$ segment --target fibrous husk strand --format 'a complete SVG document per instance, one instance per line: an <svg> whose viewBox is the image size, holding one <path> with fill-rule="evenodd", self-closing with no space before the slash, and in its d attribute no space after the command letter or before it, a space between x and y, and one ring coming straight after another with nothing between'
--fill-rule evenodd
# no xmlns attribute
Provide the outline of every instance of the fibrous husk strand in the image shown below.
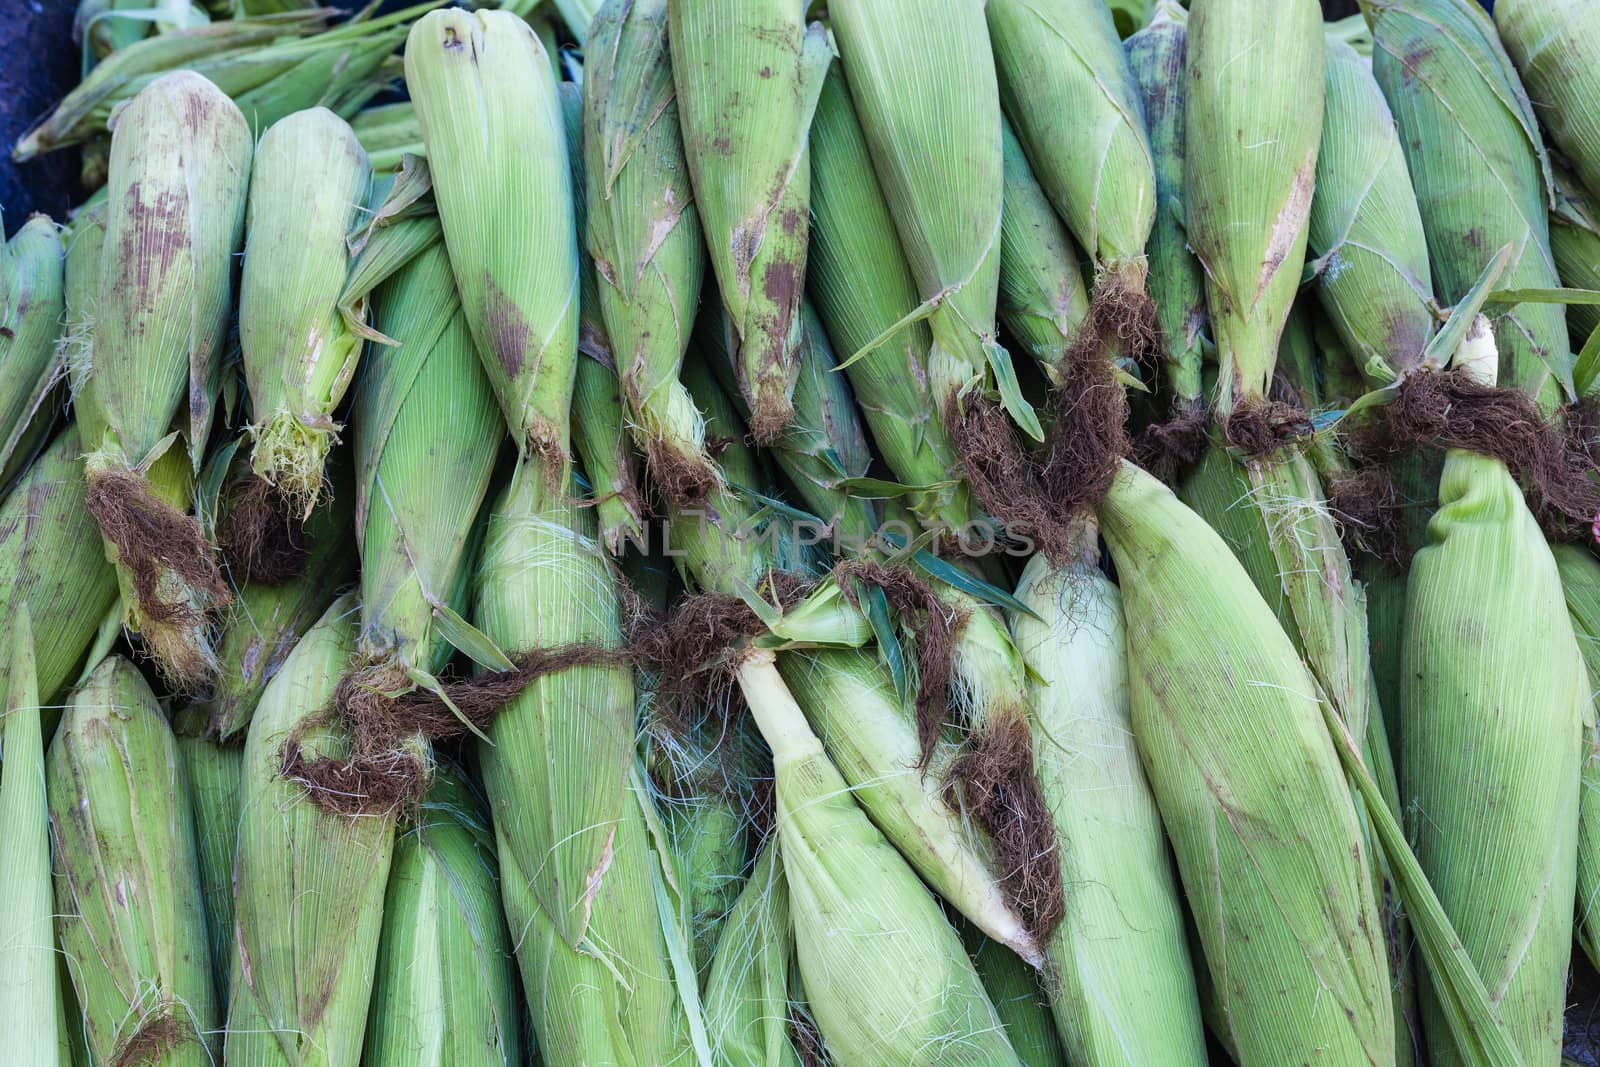
<svg viewBox="0 0 1600 1067"><path fill-rule="evenodd" d="M193 1031L182 1025L168 1009L145 1020L138 1029L122 1046L112 1061L112 1067L133 1067L140 1064L152 1064L160 1062L165 1054L193 1037Z"/></svg>
<svg viewBox="0 0 1600 1067"><path fill-rule="evenodd" d="M1072 551L1071 532L1064 513L1047 498L1038 459L1025 449L1014 427L1001 409L984 397L970 397L963 401L949 401L944 420L957 449L970 489L990 516L1003 525L1002 534L1009 539L1028 538L1053 561L1067 561Z"/></svg>
<svg viewBox="0 0 1600 1067"><path fill-rule="evenodd" d="M683 510L702 504L717 484L716 471L700 457L684 453L662 438L650 440L647 449L647 460L652 481L664 501L673 509Z"/></svg>
<svg viewBox="0 0 1600 1067"><path fill-rule="evenodd" d="M951 767L950 781L961 788L969 812L994 840L994 863L1003 891L1031 933L1043 941L1065 917L1065 897L1053 821L1034 773L1031 732L1020 709L1017 715L997 718L975 737L972 747Z"/></svg>
<svg viewBox="0 0 1600 1067"><path fill-rule="evenodd" d="M1127 407L1125 394L1111 363L1121 328L1136 328L1112 317L1117 311L1103 304L1101 310L1093 311L1067 354L1064 380L1052 399L1053 426L1049 439L1042 483L1050 501L1064 516L1082 506L1096 507L1109 490L1122 460L1132 448L1126 431Z"/></svg>
<svg viewBox="0 0 1600 1067"><path fill-rule="evenodd" d="M230 496L218 521L217 536L222 556L233 578L239 583L254 582L270 585L280 585L299 576L304 568L310 548L301 520L287 499L269 482L253 474Z"/></svg>
<svg viewBox="0 0 1600 1067"><path fill-rule="evenodd" d="M1227 444L1253 458L1262 458L1272 455L1312 432L1312 425L1305 411L1293 403L1282 400L1247 398L1237 403L1222 421L1222 434Z"/></svg>
<svg viewBox="0 0 1600 1067"><path fill-rule="evenodd" d="M1079 339L1088 332L1110 349L1110 354L1132 360L1141 366L1152 367L1157 366L1162 354L1162 332L1155 303L1144 286L1144 270L1142 266L1136 270L1104 269L1095 281L1088 315Z"/></svg>
<svg viewBox="0 0 1600 1067"><path fill-rule="evenodd" d="M920 748L919 770L928 771L945 721L956 639L967 620L966 612L948 606L908 565L888 565L863 559L840 563L833 571L834 580L851 603L858 606L853 581L880 588L903 627L915 635L917 666L916 722Z"/></svg>
<svg viewBox="0 0 1600 1067"><path fill-rule="evenodd" d="M1199 460L1207 444L1206 429L1207 415L1204 403L1197 398L1174 397L1167 420L1150 424L1133 439L1132 450L1134 462L1169 485L1174 485L1186 470Z"/></svg>
<svg viewBox="0 0 1600 1067"><path fill-rule="evenodd" d="M1415 548L1407 542L1399 492L1391 472L1385 466L1371 465L1330 479L1326 493L1329 510L1339 524L1350 553L1362 551L1379 559L1407 565Z"/></svg>

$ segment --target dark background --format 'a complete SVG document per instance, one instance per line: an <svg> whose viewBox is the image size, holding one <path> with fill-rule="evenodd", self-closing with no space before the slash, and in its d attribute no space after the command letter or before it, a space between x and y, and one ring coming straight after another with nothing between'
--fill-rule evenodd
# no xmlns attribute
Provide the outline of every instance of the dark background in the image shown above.
<svg viewBox="0 0 1600 1067"><path fill-rule="evenodd" d="M70 38L75 0L0 0L0 125L0 204L7 234L13 233L31 211L44 211L61 220L82 194L77 184L78 160L75 150L62 150L21 165L12 162L8 153L15 141L76 83L79 67L78 50ZM1329 19L1356 13L1356 0L1321 0ZM1482 1L1492 8L1492 0Z"/></svg>

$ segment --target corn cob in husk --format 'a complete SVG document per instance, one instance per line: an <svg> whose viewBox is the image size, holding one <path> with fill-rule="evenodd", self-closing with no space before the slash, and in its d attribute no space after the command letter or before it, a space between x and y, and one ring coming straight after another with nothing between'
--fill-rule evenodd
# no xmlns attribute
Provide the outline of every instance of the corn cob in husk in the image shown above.
<svg viewBox="0 0 1600 1067"><path fill-rule="evenodd" d="M982 937L968 924L962 924L962 934L975 968L1004 1026L1006 1035L1019 1061L1026 1067L1058 1067L1067 1063L1046 996L1041 988L1041 975L1009 950Z"/></svg>
<svg viewBox="0 0 1600 1067"><path fill-rule="evenodd" d="M707 1029L715 1067L801 1067L802 1062L790 1036L790 973L793 967L794 935L790 920L789 895L776 833L769 837L726 920L726 928L711 959L704 996Z"/></svg>
<svg viewBox="0 0 1600 1067"><path fill-rule="evenodd" d="M329 29L322 29L330 10L323 8L219 21L152 36L117 51L100 64L12 149L13 158L22 161L55 149L103 137L117 107L169 72L188 70L209 80L235 101L253 129L264 129L291 113L321 104L348 118L397 76L389 57L404 40L405 24L428 4L371 18L356 18Z"/></svg>
<svg viewBox="0 0 1600 1067"><path fill-rule="evenodd" d="M850 358L844 368L875 444L895 478L917 491L907 499L922 521L959 529L970 517L971 504L964 483L949 478L959 459L931 396L928 369L932 335L926 321L911 321L890 330L919 305L917 285L907 264L839 63L833 64L823 85L811 131L812 225L808 265L808 294L836 351Z"/></svg>
<svg viewBox="0 0 1600 1067"><path fill-rule="evenodd" d="M101 661L77 692L49 749L46 772L55 854L55 896L59 935L84 1017L89 1047L97 1063L136 1063L146 1056L168 1065L214 1063L220 1014L212 981L189 794L174 737L147 683L129 661L113 656Z"/></svg>
<svg viewBox="0 0 1600 1067"><path fill-rule="evenodd" d="M556 84L542 44L526 23L508 12L448 9L431 12L412 26L406 49L406 80L428 148L434 193L465 317L518 450L567 455L579 325L579 266L571 171Z"/></svg>
<svg viewBox="0 0 1600 1067"><path fill-rule="evenodd" d="M1398 130L1369 64L1348 45L1331 37L1328 41L1325 117L1311 209L1309 242L1322 306L1337 328L1365 379L1377 389L1416 366L1435 327L1427 240Z"/></svg>
<svg viewBox="0 0 1600 1067"><path fill-rule="evenodd" d="M235 919L231 996L227 1021L226 1062L244 1065L339 1065L357 1062L365 1032L396 820L393 810L356 815L326 810L298 780L284 776L289 746L309 755L343 755L352 743L348 729L326 712L355 645L354 604L349 596L337 600L300 642L267 687L253 719L245 745L234 885Z"/></svg>
<svg viewBox="0 0 1600 1067"><path fill-rule="evenodd" d="M1109 10L1100 0L989 0L986 10L1003 105L1035 174L1056 211L1096 264L1096 289L1112 285L1119 293L1142 294L1145 288L1145 249L1158 208L1154 161L1142 111L1140 93Z"/></svg>
<svg viewBox="0 0 1600 1067"><path fill-rule="evenodd" d="M832 52L821 24L805 24L805 0L676 0L667 10L677 110L696 206L724 307L739 388L752 414L750 427L758 443L772 442L789 422L797 369L809 226L810 165L806 138Z"/></svg>
<svg viewBox="0 0 1600 1067"><path fill-rule="evenodd" d="M995 1011L959 939L930 892L859 807L790 696L769 652L751 653L738 668L741 687L774 757L776 822L795 933L797 959L810 1005L833 1059L842 1066L924 1061L992 1067L1019 1063Z"/></svg>
<svg viewBox="0 0 1600 1067"><path fill-rule="evenodd" d="M585 243L598 279L597 294L627 405L629 431L649 460L653 482L670 500L695 503L714 487L716 471L706 450L701 417L678 378L705 272L705 250L681 133L666 34L666 0L614 1L596 19L584 82L586 126L584 165L588 213Z"/></svg>
<svg viewBox="0 0 1600 1067"><path fill-rule="evenodd" d="M1533 3L1526 0L1507 0L1493 8L1493 20L1499 38L1515 67L1545 132L1570 163L1591 195L1600 189L1600 137L1596 133L1596 123L1600 118L1600 73L1597 69L1596 33L1600 33L1600 14L1590 5L1572 0Z"/></svg>
<svg viewBox="0 0 1600 1067"><path fill-rule="evenodd" d="M8 828L9 841L0 858L0 873L9 901L0 919L0 1021L9 1027L8 1061L23 1067L50 1067L71 1062L61 1055L64 1015L56 959L48 811L45 786L45 761L34 635L27 605L22 604L7 618L4 721L0 726L0 817Z"/></svg>
<svg viewBox="0 0 1600 1067"><path fill-rule="evenodd" d="M1600 288L1600 210L1591 196L1581 188L1571 175L1559 169L1556 173L1556 199L1550 215L1551 249L1562 285L1570 288L1593 289ZM1573 352L1580 352L1600 323L1600 309L1593 305L1571 304L1567 310L1569 341ZM1592 382L1576 382L1581 395L1591 386Z"/></svg>
<svg viewBox="0 0 1600 1067"><path fill-rule="evenodd" d="M295 113L264 132L254 154L239 307L239 338L252 407L252 469L272 485L296 520L309 516L325 489L325 463L341 428L333 416L355 371L363 343L338 308L348 272L347 236L360 216L372 174L367 155L344 119L321 107Z"/></svg>
<svg viewBox="0 0 1600 1067"><path fill-rule="evenodd" d="M211 973L219 1004L227 1004L234 943L233 876L238 833L243 762L243 748L201 737L184 735L180 728L176 741L183 766L192 809L202 900L206 916Z"/></svg>
<svg viewBox="0 0 1600 1067"><path fill-rule="evenodd" d="M1188 246L1186 216L1184 103L1187 97L1185 78L1189 13L1174 0L1157 0L1150 23L1125 41L1129 65L1139 89L1154 165L1157 211L1147 247L1148 265L1147 288L1155 303L1162 336L1160 344L1168 386L1179 410L1195 411L1203 405L1201 373L1207 317L1203 270Z"/></svg>
<svg viewBox="0 0 1600 1067"><path fill-rule="evenodd" d="M103 437L84 440L89 488L85 505L99 522L110 559L118 566L128 624L139 632L164 671L181 684L196 685L215 667L207 631L211 612L231 599L198 523L191 514L190 488L210 431L232 296L232 263L241 241L251 149L250 131L240 112L211 82L181 71L154 81L120 112L112 142L107 218L93 328L90 400Z"/></svg>
<svg viewBox="0 0 1600 1067"><path fill-rule="evenodd" d="M1218 1023L1241 1063L1289 1063L1325 1056L1328 1062L1392 1063L1396 1044L1378 906L1373 892L1367 843L1318 705L1317 685L1224 541L1154 479L1125 463L1098 513L1120 577L1128 640L1133 732L1174 850L1219 1004Z"/></svg>
<svg viewBox="0 0 1600 1067"><path fill-rule="evenodd" d="M1572 545L1552 546L1572 627L1586 666L1590 702L1584 717L1583 761L1579 807L1575 938L1592 963L1600 954L1600 738L1597 734L1596 678L1600 678L1600 561L1584 548Z"/></svg>
<svg viewBox="0 0 1600 1067"><path fill-rule="evenodd" d="M1010 122L1002 121L1005 192L1003 201L998 316L1011 335L1019 340L1057 386L1066 378L1066 356L1089 312L1089 299L1078 266L1080 255L1064 225L1060 222L1031 168Z"/></svg>
<svg viewBox="0 0 1600 1067"><path fill-rule="evenodd" d="M29 431L36 419L43 420L48 395L62 373L62 348L57 344L64 311L64 249L55 224L46 216L34 215L0 249L0 486L9 482L28 457Z"/></svg>
<svg viewBox="0 0 1600 1067"><path fill-rule="evenodd" d="M363 1056L365 1062L406 1067L431 1064L452 1067L478 1064L514 1067L523 1063L521 1007L514 970L515 966L500 897L490 827L465 781L453 772L439 772L414 818L414 825L396 839L383 906L383 925Z"/></svg>
<svg viewBox="0 0 1600 1067"><path fill-rule="evenodd" d="M1549 166L1533 109L1488 15L1468 0L1363 0L1374 37L1373 71L1394 115L1426 231L1437 294L1441 302L1457 302L1473 286L1492 257L1509 243L1514 257L1498 281L1505 288L1553 287L1558 284L1548 234ZM1495 322L1501 341L1501 380L1533 396L1546 408L1554 407L1571 388L1572 360L1560 306L1521 303Z"/></svg>
<svg viewBox="0 0 1600 1067"><path fill-rule="evenodd" d="M1407 589L1402 691L1402 795L1416 854L1526 1062L1549 1062L1560 1048L1576 872L1583 723L1590 705L1590 688L1552 554L1514 479L1500 460L1454 449L1448 451L1428 541L1412 562ZM1491 334L1479 324L1456 355L1456 367L1484 384L1494 384L1497 358ZM1435 1064L1467 1061L1446 1032L1438 1001L1424 997L1424 1019ZM1525 666L1537 660L1542 668L1530 675Z"/></svg>
<svg viewBox="0 0 1600 1067"><path fill-rule="evenodd" d="M77 672L98 628L116 603L116 581L111 567L106 563L98 530L84 508L85 481L82 458L83 448L76 426L70 425L60 431L0 504L0 611L0 619L29 608L37 634L48 636L35 646L36 681L42 700L49 705Z"/></svg>
<svg viewBox="0 0 1600 1067"><path fill-rule="evenodd" d="M1061 843L1062 882L1068 887L1066 917L1046 946L1051 965L1048 989L1058 1031L1073 1064L1205 1064L1205 1042L1178 889L1154 796L1139 763L1131 723L1121 594L1096 568L1097 542L1091 528L1084 533L1089 559L1059 570L1040 555L1031 560L1018 586L1018 597L1037 617L1013 611L1011 625L1034 680L1031 689L1037 722L1034 759Z"/></svg>

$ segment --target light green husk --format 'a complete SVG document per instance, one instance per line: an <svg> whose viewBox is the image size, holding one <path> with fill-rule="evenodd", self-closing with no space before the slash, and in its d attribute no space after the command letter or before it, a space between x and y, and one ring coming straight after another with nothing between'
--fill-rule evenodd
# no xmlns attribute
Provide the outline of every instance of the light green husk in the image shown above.
<svg viewBox="0 0 1600 1067"><path fill-rule="evenodd" d="M1309 248L1316 257L1318 296L1365 378L1376 389L1417 366L1434 327L1427 239L1395 122L1367 62L1342 40L1327 39L1326 109L1311 210Z"/></svg>
<svg viewBox="0 0 1600 1067"><path fill-rule="evenodd" d="M507 12L452 9L433 11L414 24L405 49L406 79L428 149L434 192L464 313L518 451L567 455L579 327L579 263L571 171L556 83L543 46L525 21Z"/></svg>
<svg viewBox="0 0 1600 1067"><path fill-rule="evenodd" d="M425 147L414 107L409 100L363 109L350 118L351 128L367 153L374 173L383 173L397 170L406 154L425 156Z"/></svg>
<svg viewBox="0 0 1600 1067"><path fill-rule="evenodd" d="M984 938L969 924L961 924L961 932L974 965L1004 1027L1007 1038L1023 1067L1059 1067L1067 1063L1046 996L1041 988L1040 975L1008 949Z"/></svg>
<svg viewBox="0 0 1600 1067"><path fill-rule="evenodd" d="M1428 543L1413 560L1407 589L1402 686L1402 797L1416 854L1526 1062L1550 1062L1560 1050L1576 874L1583 722L1590 713L1590 689L1553 557L1519 489L1501 461L1452 449L1447 455ZM1454 1046L1435 996L1424 996L1424 1018L1435 1065L1469 1061Z"/></svg>
<svg viewBox="0 0 1600 1067"><path fill-rule="evenodd" d="M959 460L931 397L928 366L932 335L926 322L918 319L891 329L919 305L918 289L906 261L845 81L841 64L835 62L825 80L811 129L812 227L808 266L808 294L837 352L854 357L844 367L865 421L890 473L903 484L916 489L907 499L922 522L959 529L969 520L971 507L964 481L950 478Z"/></svg>
<svg viewBox="0 0 1600 1067"><path fill-rule="evenodd" d="M1573 935L1593 963L1600 955L1600 738L1597 734L1596 679L1600 677L1600 562L1584 547L1572 545L1552 546L1571 623L1586 666L1590 701L1584 717L1583 764L1579 806L1576 911L1577 922Z"/></svg>
<svg viewBox="0 0 1600 1067"><path fill-rule="evenodd" d="M995 313L999 283L1003 173L999 94L988 32L980 5L964 0L842 0L829 5L833 28L849 78L849 91L874 162L874 168L897 231L933 333L928 372L935 412L943 416L961 392L993 370L1007 409L1032 437L1043 439L1037 418L1018 388L1008 354L995 341Z"/></svg>
<svg viewBox="0 0 1600 1067"><path fill-rule="evenodd" d="M986 11L1004 107L1042 188L1080 246L1095 260L1097 275L1105 272L1136 293L1144 290L1145 250L1157 209L1156 175L1138 88L1109 10L1101 0L988 0Z"/></svg>
<svg viewBox="0 0 1600 1067"><path fill-rule="evenodd" d="M603 7L594 24L584 81L585 111L584 170L589 211L585 241L597 276L597 294L627 405L629 432L650 463L657 487L680 502L693 503L715 484L716 471L706 450L701 416L678 379L705 273L705 251L681 134L666 38L667 0L616 1Z"/></svg>
<svg viewBox="0 0 1600 1067"><path fill-rule="evenodd" d="M797 369L809 226L810 168L806 135L832 53L826 31L819 23L805 24L806 0L674 0L667 9L678 117L697 208L724 306L739 388L752 414L751 429L758 443L771 442L789 422Z"/></svg>
<svg viewBox="0 0 1600 1067"><path fill-rule="evenodd" d="M1012 612L1011 625L1033 680L1030 689L1036 718L1034 761L1059 838L1067 916L1047 944L1053 982L1047 987L1059 1032L1074 1064L1206 1064L1205 1042L1179 893L1155 799L1139 763L1130 716L1126 642L1119 591L1096 568L1092 559L1055 570L1041 554L1030 561L1019 584L1017 598L1038 616ZM1097 555L1092 531L1084 543Z"/></svg>
<svg viewBox="0 0 1600 1067"><path fill-rule="evenodd" d="M1219 378L1215 407L1220 418L1239 401L1263 398L1270 387L1279 337L1300 281L1323 117L1325 47L1317 3L1308 0L1197 0L1190 13L1186 78L1186 216L1188 240L1206 270L1208 304L1218 350ZM1273 88L1293 83L1295 93Z"/></svg>
<svg viewBox="0 0 1600 1067"><path fill-rule="evenodd" d="M403 1067L493 1065L519 1067L524 1062L521 1009L510 942L501 905L491 829L465 783L456 773L439 771L415 818L416 824L396 839L383 906L383 928L362 1056L365 1062Z"/></svg>
<svg viewBox="0 0 1600 1067"><path fill-rule="evenodd" d="M71 1062L62 1056L64 1010L57 974L45 766L34 638L28 607L23 603L7 619L4 722L0 726L0 819L8 829L7 847L0 854L0 885L4 885L8 902L0 917L0 1023L8 1027L7 1061L21 1067L55 1067Z"/></svg>
<svg viewBox="0 0 1600 1067"><path fill-rule="evenodd" d="M211 974L220 1004L227 1004L234 943L233 876L238 833L243 762L243 748L179 732L176 739L192 806L202 898L207 924Z"/></svg>
<svg viewBox="0 0 1600 1067"><path fill-rule="evenodd" d="M352 415L356 469L356 527L361 549L362 624L358 643L361 659L434 672L451 651L438 636L437 618L452 613L466 566L470 535L487 491L504 428L454 289L446 250L436 243L414 256L374 297L378 330L401 343L370 364L359 385Z"/></svg>
<svg viewBox="0 0 1600 1067"><path fill-rule="evenodd" d="M331 1067L357 1062L365 1030L395 828L395 812L376 812L355 816L327 811L298 782L282 777L285 745L293 739L307 756L342 756L351 742L346 728L327 714L336 685L353 652L356 637L351 596L337 600L303 638L268 685L252 720L244 751L234 889L235 921L231 1000L228 1014L226 1060L247 1067L286 1065Z"/></svg>
<svg viewBox="0 0 1600 1067"><path fill-rule="evenodd" d="M0 618L12 617L25 606L30 611L36 633L46 637L35 645L36 681L42 700L49 705L75 676L99 626L116 601L116 578L105 558L98 530L83 506L85 484L81 443L75 426L69 425L58 433L0 505L0 613Z"/></svg>
<svg viewBox="0 0 1600 1067"><path fill-rule="evenodd" d="M34 215L0 249L0 473L16 471L15 461L26 457L29 429L36 417L43 418L46 398L62 373L63 348L58 344L64 310L64 249L56 225L46 216ZM0 485L11 479L0 474Z"/></svg>
<svg viewBox="0 0 1600 1067"><path fill-rule="evenodd" d="M920 1062L991 1067L1019 1064L998 1017L960 941L933 896L858 806L784 685L770 653L756 651L739 666L739 682L762 733L774 752L776 831L782 850L799 966L811 1008L834 1060L842 1066Z"/></svg>
<svg viewBox="0 0 1600 1067"><path fill-rule="evenodd" d="M1537 115L1544 129L1592 194L1600 189L1600 43L1600 10L1579 0L1505 0L1494 7L1493 16L1498 35L1520 75L1528 96L1537 103Z"/></svg>
<svg viewBox="0 0 1600 1067"><path fill-rule="evenodd" d="M363 343L338 308L351 259L345 237L360 218L372 175L367 155L344 119L321 107L294 113L264 132L254 154L239 307L239 339L252 408L253 470L276 487L280 496L302 518L309 516L324 491L326 460L341 428L333 417L355 372Z"/></svg>
<svg viewBox="0 0 1600 1067"><path fill-rule="evenodd" d="M1426 230L1438 298L1446 302L1460 301L1503 245L1512 245L1514 259L1498 281L1503 288L1539 288L1559 285L1549 243L1547 213L1550 194L1547 161L1534 111L1488 15L1472 0L1362 0L1375 40L1373 72L1393 111ZM1524 304L1511 308L1495 325L1501 340L1501 379L1552 408L1572 386L1572 359L1559 305Z"/></svg>
<svg viewBox="0 0 1600 1067"><path fill-rule="evenodd" d="M106 228L93 321L92 390L77 399L96 408L88 423L103 428L103 438L84 441L91 498L101 489L133 509L167 504L172 523L191 524L190 478L199 465L213 419L231 303L233 259L241 244L252 145L250 130L240 111L211 83L191 72L176 72L150 83L119 114L112 140ZM182 685L201 683L214 666L207 617L228 598L221 580L194 581L160 558L124 559L108 535L106 553L118 567L127 623L141 635L164 671ZM156 572L147 590L156 603L144 604L131 574L142 568Z"/></svg>
<svg viewBox="0 0 1600 1067"><path fill-rule="evenodd" d="M1219 1002L1219 1024L1242 1062L1393 1062L1395 1037L1381 928L1364 834L1320 710L1315 683L1289 640L1222 539L1150 476L1124 463L1099 513L1120 579L1127 622L1133 733L1171 840Z"/></svg>
<svg viewBox="0 0 1600 1067"><path fill-rule="evenodd" d="M710 966L704 998L708 1034L715 1067L802 1067L790 1037L790 973L793 967L794 935L790 919L789 892L783 869L778 835L774 833L763 847L750 876L729 913Z"/></svg>
<svg viewBox="0 0 1600 1067"><path fill-rule="evenodd" d="M1600 212L1591 196L1567 173L1558 169L1556 173L1556 199L1550 215L1551 248L1562 285L1571 288L1600 289ZM1569 341L1574 352L1580 351L1600 324L1600 307L1573 303L1567 310ZM1586 383L1578 382L1580 392Z"/></svg>
<svg viewBox="0 0 1600 1067"><path fill-rule="evenodd" d="M1147 248L1149 295L1154 299L1163 335L1161 345L1168 385L1178 406L1193 408L1203 403L1201 373L1207 317L1203 270L1188 246L1186 219L1184 103L1188 95L1185 79L1189 13L1174 0L1158 0L1150 23L1125 41L1130 69L1138 86L1154 164L1156 213Z"/></svg>
<svg viewBox="0 0 1600 1067"><path fill-rule="evenodd" d="M212 982L189 793L174 738L150 688L130 662L112 655L101 662L74 696L48 752L46 776L55 854L55 905L60 942L84 1016L88 1045L97 1063L138 1063L141 1048L168 1067L206 1067L214 1061L220 1013Z"/></svg>
<svg viewBox="0 0 1600 1067"><path fill-rule="evenodd" d="M1035 177L1010 122L1002 122L1005 188L1003 204L998 316L1012 336L1018 339L1057 386L1066 378L1066 355L1088 312L1089 300L1078 265L1080 254Z"/></svg>

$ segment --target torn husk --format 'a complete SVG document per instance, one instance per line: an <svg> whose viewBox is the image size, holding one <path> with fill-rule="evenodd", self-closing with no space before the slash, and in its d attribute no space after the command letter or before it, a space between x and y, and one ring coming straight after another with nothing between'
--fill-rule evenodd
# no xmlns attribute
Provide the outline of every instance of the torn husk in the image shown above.
<svg viewBox="0 0 1600 1067"><path fill-rule="evenodd" d="M252 468L275 488L293 517L303 521L317 504L325 487L324 463L341 430L333 416L354 373L364 340L350 328L339 308L350 259L346 236L359 218L372 173L366 154L347 123L326 108L313 108L282 119L263 134L254 154L239 307L239 338L252 407ZM358 320L366 308L364 300L357 308Z"/></svg>
<svg viewBox="0 0 1600 1067"><path fill-rule="evenodd" d="M737 381L751 413L750 428L758 443L770 443L789 422L796 374L809 228L810 166L806 137L831 55L827 33L819 22L807 26L805 0L676 0L668 8L673 79L685 153L712 266L727 313Z"/></svg>
<svg viewBox="0 0 1600 1067"><path fill-rule="evenodd" d="M406 79L428 149L434 191L464 314L518 451L567 457L579 329L579 261L571 171L557 86L542 44L527 23L510 12L451 9L433 10L412 26L406 48Z"/></svg>

